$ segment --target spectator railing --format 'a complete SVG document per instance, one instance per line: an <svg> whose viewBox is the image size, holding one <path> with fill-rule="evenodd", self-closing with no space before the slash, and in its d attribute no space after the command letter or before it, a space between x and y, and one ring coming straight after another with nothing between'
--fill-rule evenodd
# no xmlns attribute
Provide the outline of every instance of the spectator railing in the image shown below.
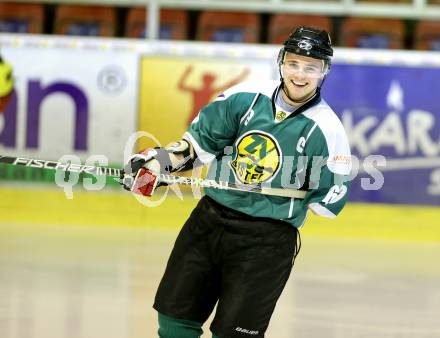
<svg viewBox="0 0 440 338"><path fill-rule="evenodd" d="M148 18L146 22L147 39L158 39L159 29L159 14L161 8L175 8L195 10L213 10L246 11L269 13L289 13L318 14L332 16L355 16L412 19L440 19L440 0L402 0L398 2L394 0L388 2L370 0L365 1L349 0L331 0L327 1L313 0L309 1L299 0L243 0L239 1L233 0L20 0L15 2L29 2L62 4L69 3L95 5L134 6L146 6Z"/></svg>

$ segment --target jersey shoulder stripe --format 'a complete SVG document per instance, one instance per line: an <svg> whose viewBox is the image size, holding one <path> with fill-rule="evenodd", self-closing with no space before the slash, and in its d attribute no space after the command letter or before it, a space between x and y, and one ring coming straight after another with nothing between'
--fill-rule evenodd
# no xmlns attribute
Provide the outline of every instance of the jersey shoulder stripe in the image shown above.
<svg viewBox="0 0 440 338"><path fill-rule="evenodd" d="M277 87L281 82L274 80L265 80L263 81L245 81L231 87L217 97L215 101L225 100L235 94L244 93L258 94L262 94L270 98L271 98L273 93Z"/></svg>
<svg viewBox="0 0 440 338"><path fill-rule="evenodd" d="M328 156L327 165L330 171L337 174L348 175L351 170L351 154L348 139L344 128L340 120L336 114L324 100L322 100L317 104L303 113L304 116L314 121L323 135L325 139L328 151Z"/></svg>

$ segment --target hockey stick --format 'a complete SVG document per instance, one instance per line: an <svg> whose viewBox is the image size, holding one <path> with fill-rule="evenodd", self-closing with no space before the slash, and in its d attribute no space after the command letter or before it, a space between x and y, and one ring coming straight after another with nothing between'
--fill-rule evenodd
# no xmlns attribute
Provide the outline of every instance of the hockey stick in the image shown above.
<svg viewBox="0 0 440 338"><path fill-rule="evenodd" d="M158 182L170 185L175 184L193 186L203 188L210 188L249 192L258 193L267 195L302 199L305 197L306 191L291 189L265 187L255 184L247 185L224 182L200 178L176 176L175 175L157 174ZM32 168L41 169L59 170L67 172L83 173L101 176L105 176L119 178L121 174L121 169L108 167L98 167L94 166L43 160L31 159L20 157L0 156L0 163L18 166L24 166Z"/></svg>
<svg viewBox="0 0 440 338"><path fill-rule="evenodd" d="M141 191L143 195L149 196L155 188L157 184L156 182L150 182L155 179L159 183L164 183L170 185L175 184L186 185L204 188L211 188L247 192L257 193L274 196L302 199L305 197L306 191L291 189L278 188L264 187L258 184L250 184L246 185L233 183L224 181L217 181L208 179L191 177L187 177L164 174L158 174L157 177L152 179L148 177L144 180L140 180L140 186L151 185L151 188L143 189L135 186L133 191ZM135 182L138 180L142 170L140 170L137 175ZM147 172L147 176L151 177Z"/></svg>
<svg viewBox="0 0 440 338"><path fill-rule="evenodd" d="M44 169L59 170L67 172L83 173L90 174L98 176L119 177L121 173L121 169L106 167L100 167L70 163L65 163L45 160L31 159L20 157L14 157L4 156L0 155L0 163L4 163L12 165L31 167L29 168Z"/></svg>

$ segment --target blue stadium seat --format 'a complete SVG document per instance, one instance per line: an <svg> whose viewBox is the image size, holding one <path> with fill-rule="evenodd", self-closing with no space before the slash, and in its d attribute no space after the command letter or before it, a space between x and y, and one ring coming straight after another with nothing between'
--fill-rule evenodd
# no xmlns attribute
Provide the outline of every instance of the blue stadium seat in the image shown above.
<svg viewBox="0 0 440 338"><path fill-rule="evenodd" d="M44 11L43 5L39 4L15 3L0 3L0 32L15 33L43 33Z"/></svg>
<svg viewBox="0 0 440 338"><path fill-rule="evenodd" d="M207 11L201 13L197 28L197 39L203 41L226 42L235 42L242 43L246 42L251 43L257 43L259 39L260 27L260 18L256 13L240 12L223 12Z"/></svg>
<svg viewBox="0 0 440 338"><path fill-rule="evenodd" d="M415 30L414 43L414 48L420 50L440 51L440 21L434 21L422 20L417 22Z"/></svg>
<svg viewBox="0 0 440 338"><path fill-rule="evenodd" d="M347 47L382 49L399 49L403 48L404 32L404 24L402 20L396 19L363 18L355 17L345 18L342 24L339 40L341 45Z"/></svg>
<svg viewBox="0 0 440 338"><path fill-rule="evenodd" d="M163 9L160 13L160 20L159 39L168 40L183 40L187 39L188 16L186 11L182 10ZM145 38L146 34L146 18L147 12L145 8L130 8L127 15L125 31L125 36L133 38Z"/></svg>
<svg viewBox="0 0 440 338"><path fill-rule="evenodd" d="M273 14L270 19L269 25L269 29L268 42L274 44L282 44L287 38L294 28L300 26L308 26L323 29L327 31L331 36L333 31L331 21L329 17L320 15L310 15L288 14Z"/></svg>
<svg viewBox="0 0 440 338"><path fill-rule="evenodd" d="M114 8L105 6L93 6L59 5L56 11L55 20L55 28L54 30L56 34L83 36L113 36L115 31L115 25L116 17Z"/></svg>

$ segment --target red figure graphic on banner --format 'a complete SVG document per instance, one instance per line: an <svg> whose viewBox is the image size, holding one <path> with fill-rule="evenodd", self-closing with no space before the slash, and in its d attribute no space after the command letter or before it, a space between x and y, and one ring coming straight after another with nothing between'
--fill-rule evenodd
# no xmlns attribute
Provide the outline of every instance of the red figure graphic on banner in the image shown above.
<svg viewBox="0 0 440 338"><path fill-rule="evenodd" d="M249 73L249 69L244 69L242 73L238 76L232 80L219 87L214 87L214 84L217 78L217 76L211 73L202 73L202 80L203 84L200 88L190 87L185 84L190 73L192 72L193 68L192 66L188 66L180 79L178 84L178 88L182 91L188 92L192 94L192 110L187 122L188 126L197 115L200 109L209 102L214 94L218 92L221 92L234 85L242 81Z"/></svg>

